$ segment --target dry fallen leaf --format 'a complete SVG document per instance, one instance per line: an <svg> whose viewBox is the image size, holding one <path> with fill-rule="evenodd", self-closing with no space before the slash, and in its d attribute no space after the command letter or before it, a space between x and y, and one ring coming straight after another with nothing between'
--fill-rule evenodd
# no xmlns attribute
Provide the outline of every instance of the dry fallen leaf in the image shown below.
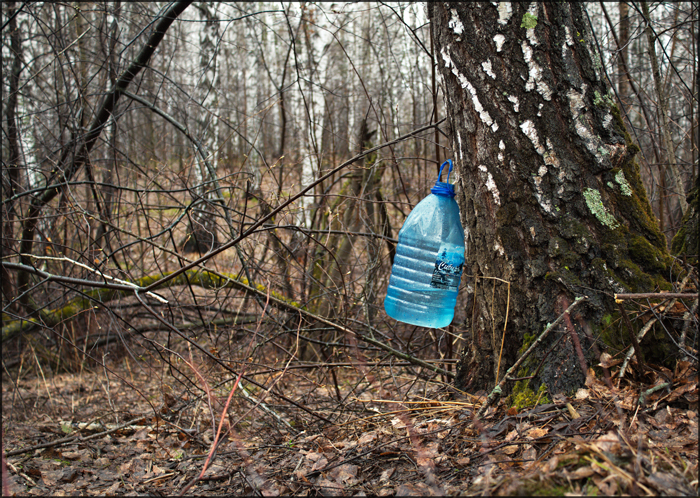
<svg viewBox="0 0 700 498"><path fill-rule="evenodd" d="M600 363L597 365L604 368L610 368L623 362L619 359L615 360L608 352L603 352L600 357Z"/></svg>
<svg viewBox="0 0 700 498"><path fill-rule="evenodd" d="M328 461L326 457L321 457L314 463L311 469L312 472L318 470L323 469L328 463Z"/></svg>
<svg viewBox="0 0 700 498"><path fill-rule="evenodd" d="M692 368L691 362L687 361L679 361L676 365L675 372L673 377L675 382L679 382L688 381L687 377L691 376L693 374L697 375L697 371Z"/></svg>
<svg viewBox="0 0 700 498"><path fill-rule="evenodd" d="M528 438L535 439L542 437L548 433L550 429L546 428L532 428L534 429L529 430L526 435Z"/></svg>
<svg viewBox="0 0 700 498"><path fill-rule="evenodd" d="M321 488L320 490L323 496L341 496L345 495L343 486L328 479L324 478L320 478L317 482L316 485Z"/></svg>
<svg viewBox="0 0 700 498"><path fill-rule="evenodd" d="M544 466L544 471L547 472L552 472L557 468L559 461L558 457L556 455L549 459Z"/></svg>
<svg viewBox="0 0 700 498"><path fill-rule="evenodd" d="M389 480L396 470L396 467L392 467L388 469L383 470L381 474L379 480L381 482L388 482Z"/></svg>
<svg viewBox="0 0 700 498"><path fill-rule="evenodd" d="M423 492L414 485L410 483L404 483L399 486L396 491L396 496L423 496Z"/></svg>
<svg viewBox="0 0 700 498"><path fill-rule="evenodd" d="M377 438L377 433L376 431L372 431L362 435L358 440L357 443L360 446L367 444L373 441Z"/></svg>
<svg viewBox="0 0 700 498"><path fill-rule="evenodd" d="M609 431L607 434L603 435L596 439L591 442L593 445L601 451L608 452L616 452L620 450L620 446L619 442L618 437L614 431Z"/></svg>
<svg viewBox="0 0 700 498"><path fill-rule="evenodd" d="M573 406L569 403L567 401L566 406L567 410L568 410L570 415L572 419L576 419L580 418L580 416Z"/></svg>
<svg viewBox="0 0 700 498"><path fill-rule="evenodd" d="M509 442L514 440L518 438L519 434L517 430L514 429L507 434L505 438L505 442Z"/></svg>
<svg viewBox="0 0 700 498"><path fill-rule="evenodd" d="M357 465L349 464L344 464L330 470L329 475L337 482L346 486L352 486L358 482L357 476L359 468Z"/></svg>
<svg viewBox="0 0 700 498"><path fill-rule="evenodd" d="M529 461L533 461L533 463L537 456L537 450L534 446L530 445L525 445L522 453L520 457L522 459L520 460Z"/></svg>
<svg viewBox="0 0 700 498"><path fill-rule="evenodd" d="M695 494L689 485L678 477L668 473L656 471L651 474L647 477L647 482L651 482L659 490L661 494L666 494L682 496L691 496Z"/></svg>
<svg viewBox="0 0 700 498"><path fill-rule="evenodd" d="M397 429L401 429L406 427L406 425L397 417L396 417L391 420L392 427L393 426Z"/></svg>
<svg viewBox="0 0 700 498"><path fill-rule="evenodd" d="M594 471L590 465L584 467L580 467L571 472L566 472L566 476L571 479L580 479L587 478L593 475Z"/></svg>
<svg viewBox="0 0 700 498"><path fill-rule="evenodd" d="M512 455L518 451L519 447L519 445L510 445L503 448L503 452L508 455Z"/></svg>

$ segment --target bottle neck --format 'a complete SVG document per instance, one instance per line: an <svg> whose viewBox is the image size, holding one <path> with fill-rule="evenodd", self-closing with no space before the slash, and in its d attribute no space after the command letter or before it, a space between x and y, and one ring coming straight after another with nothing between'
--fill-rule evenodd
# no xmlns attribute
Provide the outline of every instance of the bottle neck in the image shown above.
<svg viewBox="0 0 700 498"><path fill-rule="evenodd" d="M453 198L455 195L454 185L449 183L437 181L431 189L432 194L440 196Z"/></svg>

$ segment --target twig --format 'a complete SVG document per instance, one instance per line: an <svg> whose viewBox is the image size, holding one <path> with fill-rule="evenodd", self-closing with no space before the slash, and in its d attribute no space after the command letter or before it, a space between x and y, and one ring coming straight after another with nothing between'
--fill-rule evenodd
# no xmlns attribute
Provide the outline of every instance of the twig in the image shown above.
<svg viewBox="0 0 700 498"><path fill-rule="evenodd" d="M513 366L509 368L504 377L494 388L487 398L487 400L477 413L477 418L482 416L486 409L496 401L501 395L503 387L510 377L530 355L534 350L564 318L567 315L577 306L589 298L586 296L581 296L576 298L572 304L552 323L548 325L542 333L522 355Z"/></svg>
<svg viewBox="0 0 700 498"><path fill-rule="evenodd" d="M227 414L231 399L238 386L243 375L243 369L237 377L233 387L230 392L225 405L222 411L218 427L215 427L216 431L214 440L212 443L210 451L202 469L199 475L188 484L181 492L179 496L183 496L194 484L202 478L208 467L211 461L219 442L221 432L225 418Z"/></svg>
<svg viewBox="0 0 700 498"><path fill-rule="evenodd" d="M630 346L630 347L626 355L619 373L617 377L621 378L623 377L629 362L635 350L635 346ZM646 334L656 322L656 318L652 317L644 326L639 332L637 336L639 342Z"/></svg>
<svg viewBox="0 0 700 498"><path fill-rule="evenodd" d="M120 96L119 89L126 89L139 73L148 63L171 25L190 4L191 0L182 0L171 4L149 35L147 42L105 95L95 113L87 132L72 140L63 148L60 159L52 170L46 183L51 183L57 178L68 181L87 163L90 152L111 118L116 119L114 111ZM41 217L41 212L58 194L60 190L56 188L46 191L40 196L33 199L28 207L21 231L20 253L31 254L34 243L34 232ZM19 272L17 287L21 293L20 298L21 305L28 310L35 308L29 296L25 293L30 286L30 275L25 272ZM21 263L30 263L24 258L20 258Z"/></svg>
<svg viewBox="0 0 700 498"><path fill-rule="evenodd" d="M318 363L302 363L289 366L287 370L298 369L336 368L348 367L352 367L357 364L354 362L322 362ZM411 366L413 363L407 361L405 362L379 363L372 363L373 367L406 366ZM268 369L249 373L248 376L261 375L280 372L281 368L272 368ZM458 359L447 359L428 359L423 361L430 363L445 363L454 364L458 362Z"/></svg>
<svg viewBox="0 0 700 498"><path fill-rule="evenodd" d="M297 432L297 430L292 427L290 423L283 418L277 413L273 410L269 408L266 404L252 396L243 384L239 384L238 388L242 392L243 396L256 406L258 406L264 411L275 418L279 422L284 425L293 432Z"/></svg>
<svg viewBox="0 0 700 498"><path fill-rule="evenodd" d="M634 346L631 345L626 355L619 373L617 377L622 378L624 375L629 362L635 350ZM640 341L657 321L656 317L652 317L642 328L637 335L637 340ZM680 284L680 290L682 291L685 287L691 275L689 272ZM666 309L670 309L674 307L676 302L676 297L666 306ZM681 346L683 346L684 336L681 336ZM694 305L697 309L697 293ZM685 295L684 293L680 293L677 295ZM615 296L617 301L619 294ZM662 294L666 296L670 294ZM688 330L684 326L684 330ZM691 308L691 312L694 313Z"/></svg>
<svg viewBox="0 0 700 498"><path fill-rule="evenodd" d="M644 374L644 368L646 367L644 357L642 352L631 322L623 306L620 301L616 300L617 305L619 309L623 320L625 324L632 343L635 351L637 352L637 359L636 368L640 376Z"/></svg>
<svg viewBox="0 0 700 498"><path fill-rule="evenodd" d="M685 343L688 331L697 311L698 307L698 301L697 298L691 307L690 311L684 314L684 321L685 321L679 341L679 345L682 350L686 349L685 348Z"/></svg>
<svg viewBox="0 0 700 498"><path fill-rule="evenodd" d="M336 463L327 465L327 466L321 469L314 470L304 475L305 478L311 478L327 472L335 468L361 458L372 453L376 453L381 448L412 437L408 433L407 435L396 438L377 445L359 454L343 459ZM437 428L439 429L420 434L424 437L448 430L444 427Z"/></svg>
<svg viewBox="0 0 700 498"><path fill-rule="evenodd" d="M652 299L656 298L665 299L670 299L674 298L681 299L698 299L698 293L662 293L629 293L615 294L614 296L616 301L628 300L635 299Z"/></svg>
<svg viewBox="0 0 700 498"><path fill-rule="evenodd" d="M133 288L139 288L136 284L105 274L99 270L86 265L67 257L54 257L29 254L20 254L20 256L30 258L41 260L61 261L70 263L80 267L107 280L108 280ZM169 304L168 301L155 293L149 292L147 295L159 301L163 304ZM58 280L62 278L71 278L69 277L57 276L46 273L45 277L49 280ZM88 281L87 286L94 286L101 283L92 281Z"/></svg>
<svg viewBox="0 0 700 498"><path fill-rule="evenodd" d="M4 433L4 425L2 428L2 444L1 448L2 454L1 453L2 477L2 492L5 497L10 495L8 474L7 469L5 453L4 448L4 442L5 438Z"/></svg>
<svg viewBox="0 0 700 498"><path fill-rule="evenodd" d="M655 392L665 388L670 387L671 383L667 382L655 386L647 390L642 392L639 397L638 404L640 405L644 405L647 397Z"/></svg>
<svg viewBox="0 0 700 498"><path fill-rule="evenodd" d="M579 365L584 376L586 376L588 371L588 366L581 345L578 335L574 327L569 314L564 314L564 320L566 327L568 330L570 339L574 346L579 361ZM565 297L561 301L567 302Z"/></svg>
<svg viewBox="0 0 700 498"><path fill-rule="evenodd" d="M504 327L502 334L502 341L498 361L498 365L496 371L496 382L498 382L498 377L500 372L500 368L502 356L505 340L505 336L508 320L510 300L510 282L508 282L507 293L507 304ZM494 282L494 293L495 291L495 280ZM492 299L492 303L495 302L495 299Z"/></svg>
<svg viewBox="0 0 700 498"><path fill-rule="evenodd" d="M75 436L66 437L54 441L16 450L10 451L6 453L7 457L18 455L40 449L61 445L68 444L77 441L84 441L101 437L116 432L129 426L145 420L148 416L141 416L118 426L114 428L85 437L83 437L79 434Z"/></svg>
<svg viewBox="0 0 700 498"><path fill-rule="evenodd" d="M7 262L3 261L2 266L6 268L21 271L38 275L46 279L45 281L52 281L76 285L82 285L88 287L111 289L130 292L142 290L140 287L128 282L116 284L104 281L100 282L59 275L55 275L31 266L18 263ZM168 303L162 298L156 298L162 303ZM147 295L156 297L155 293L147 292Z"/></svg>
<svg viewBox="0 0 700 498"><path fill-rule="evenodd" d="M660 319L660 316L656 314L653 308L649 308L653 314L662 327L664 331L673 344L685 355L691 358L697 362L698 358L685 349L680 346L673 337L668 330L664 324Z"/></svg>

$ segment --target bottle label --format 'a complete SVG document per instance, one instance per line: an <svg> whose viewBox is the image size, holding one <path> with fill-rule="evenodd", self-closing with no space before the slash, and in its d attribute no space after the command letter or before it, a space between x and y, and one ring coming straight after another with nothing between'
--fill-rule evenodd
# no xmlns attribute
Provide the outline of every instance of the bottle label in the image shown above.
<svg viewBox="0 0 700 498"><path fill-rule="evenodd" d="M435 263L435 267L430 285L433 288L457 291L460 283L464 260L462 255L455 253L448 254L445 248L438 255Z"/></svg>

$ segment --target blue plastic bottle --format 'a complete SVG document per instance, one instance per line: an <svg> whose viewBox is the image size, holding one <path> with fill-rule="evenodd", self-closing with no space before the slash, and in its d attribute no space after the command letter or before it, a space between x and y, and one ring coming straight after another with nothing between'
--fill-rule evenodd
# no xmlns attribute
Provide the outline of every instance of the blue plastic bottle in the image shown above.
<svg viewBox="0 0 700 498"><path fill-rule="evenodd" d="M411 211L399 233L397 247L384 305L386 313L392 318L410 324L434 328L445 327L452 322L464 261L464 233L461 223L453 185L448 183L453 166L451 159L441 165L437 181L430 194ZM447 182L440 182L443 167L449 163Z"/></svg>

